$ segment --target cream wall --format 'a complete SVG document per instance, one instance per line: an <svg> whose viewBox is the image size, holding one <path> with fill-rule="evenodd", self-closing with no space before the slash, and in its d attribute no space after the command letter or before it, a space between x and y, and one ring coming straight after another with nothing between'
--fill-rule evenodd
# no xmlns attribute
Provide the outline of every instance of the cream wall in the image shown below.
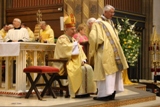
<svg viewBox="0 0 160 107"><path fill-rule="evenodd" d="M160 4L160 0L153 0L153 25L155 25L157 30L157 33L160 34L160 11L159 13L160 7L159 9Z"/></svg>

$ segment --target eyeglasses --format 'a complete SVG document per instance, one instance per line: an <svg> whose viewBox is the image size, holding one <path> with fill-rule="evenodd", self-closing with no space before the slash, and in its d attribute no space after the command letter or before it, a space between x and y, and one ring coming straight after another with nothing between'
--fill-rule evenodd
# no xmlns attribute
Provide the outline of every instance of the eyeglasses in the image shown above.
<svg viewBox="0 0 160 107"><path fill-rule="evenodd" d="M115 15L115 13L114 12L110 12L110 14Z"/></svg>

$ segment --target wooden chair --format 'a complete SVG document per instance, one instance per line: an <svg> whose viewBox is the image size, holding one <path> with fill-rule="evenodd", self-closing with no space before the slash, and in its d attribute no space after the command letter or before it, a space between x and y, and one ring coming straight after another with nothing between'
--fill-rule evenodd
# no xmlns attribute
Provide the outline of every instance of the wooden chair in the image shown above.
<svg viewBox="0 0 160 107"><path fill-rule="evenodd" d="M60 91L60 95L63 95L63 91L67 91L66 92L65 98L68 98L70 96L69 93L68 85L66 86L63 85L61 81L61 80L66 79L67 79L67 71L66 64L68 60L69 59L56 59L48 58L48 56L47 54L45 58L46 66L48 66L48 63L51 62L59 62L63 63L65 73L63 74L65 75L62 75L56 74L54 80L55 81L57 81L59 85L59 87L55 86L51 88L54 90L59 90Z"/></svg>
<svg viewBox="0 0 160 107"><path fill-rule="evenodd" d="M87 58L88 58L88 56L89 52L88 54L89 48L89 43L87 42L83 42L79 44L83 46L83 50Z"/></svg>
<svg viewBox="0 0 160 107"><path fill-rule="evenodd" d="M46 66L48 66L48 63L51 62L59 62L63 63L65 73L63 74L65 75L60 76L62 75L56 74L56 75L54 79L54 81L57 81L59 85L59 87L53 87L53 90L59 90L60 91L60 95L63 95L63 91L66 91L65 99L66 98L70 97L69 92L68 84L67 86L64 86L61 82L61 80L66 79L67 79L67 74L68 76L67 71L66 64L68 60L69 59L56 59L48 58L48 56L47 54L45 58ZM87 42L83 42L85 43L80 43L81 46L82 44L84 52L88 58L88 53L89 43Z"/></svg>

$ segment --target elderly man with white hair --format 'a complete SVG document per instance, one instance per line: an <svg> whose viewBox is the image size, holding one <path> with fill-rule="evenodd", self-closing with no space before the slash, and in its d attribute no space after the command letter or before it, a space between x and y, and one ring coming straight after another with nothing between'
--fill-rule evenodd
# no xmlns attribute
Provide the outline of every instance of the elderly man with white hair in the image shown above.
<svg viewBox="0 0 160 107"><path fill-rule="evenodd" d="M29 41L29 36L28 32L25 28L21 28L21 20L19 18L15 18L13 21L13 24L14 28L9 30L5 38L5 41L8 42L22 42Z"/></svg>
<svg viewBox="0 0 160 107"><path fill-rule="evenodd" d="M99 18L97 22L92 25L92 28L89 36L91 37L89 42L90 46L90 51L89 53L90 57L94 57L94 80L96 81L98 90L97 97L92 98L95 100L102 100L106 101L110 100L114 100L115 98L116 93L124 91L123 80L122 76L122 72L123 70L128 68L128 65L121 46L119 40L118 35L116 31L113 23L112 20L111 20L114 14L115 9L114 7L110 5L106 5L103 10L103 15Z"/></svg>
<svg viewBox="0 0 160 107"><path fill-rule="evenodd" d="M86 25L87 23L87 25L89 29L90 30L91 30L93 23L97 22L96 18L92 17L88 19ZM89 63L93 68L94 64L94 57L90 58L89 59ZM88 41L90 42L91 39L89 39L93 37L90 35L88 35ZM92 48L89 48L89 52L90 50Z"/></svg>
<svg viewBox="0 0 160 107"><path fill-rule="evenodd" d="M42 43L54 43L54 32L52 28L51 29L50 25L48 25L45 21L41 21L40 24L41 29L40 32L39 41Z"/></svg>
<svg viewBox="0 0 160 107"><path fill-rule="evenodd" d="M91 29L93 23L96 22L96 18L91 17L91 18L88 19L87 22L88 27Z"/></svg>

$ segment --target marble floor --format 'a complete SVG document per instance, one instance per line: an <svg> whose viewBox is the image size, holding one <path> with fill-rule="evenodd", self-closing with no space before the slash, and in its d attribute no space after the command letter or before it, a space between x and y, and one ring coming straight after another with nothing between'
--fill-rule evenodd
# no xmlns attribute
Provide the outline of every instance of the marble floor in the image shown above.
<svg viewBox="0 0 160 107"><path fill-rule="evenodd" d="M61 97L59 96L55 99L50 96L44 96L42 101L38 100L36 96L34 95L29 98L29 99L14 97L4 96L0 96L0 106L13 106L43 106L60 107L100 107L96 105L102 105L110 102L98 101L94 101L93 98L96 95L91 95L90 97L86 98L78 98L74 99ZM122 100L123 99L127 101L127 99L131 98L132 99L137 99L144 96L149 97L149 96L154 97L156 96L152 93L144 91L138 89L134 89L131 87L125 86L125 88L124 92L118 93L116 95L116 100L112 101L109 101L113 103L115 102L115 103ZM107 106L110 107L158 107L158 106L160 107L160 97L156 97L156 101L155 99L153 100L144 102L144 99L143 102L139 102L135 104L129 104L121 106ZM104 105L105 106L99 106L102 107L108 107ZM123 104L125 102L124 100Z"/></svg>

